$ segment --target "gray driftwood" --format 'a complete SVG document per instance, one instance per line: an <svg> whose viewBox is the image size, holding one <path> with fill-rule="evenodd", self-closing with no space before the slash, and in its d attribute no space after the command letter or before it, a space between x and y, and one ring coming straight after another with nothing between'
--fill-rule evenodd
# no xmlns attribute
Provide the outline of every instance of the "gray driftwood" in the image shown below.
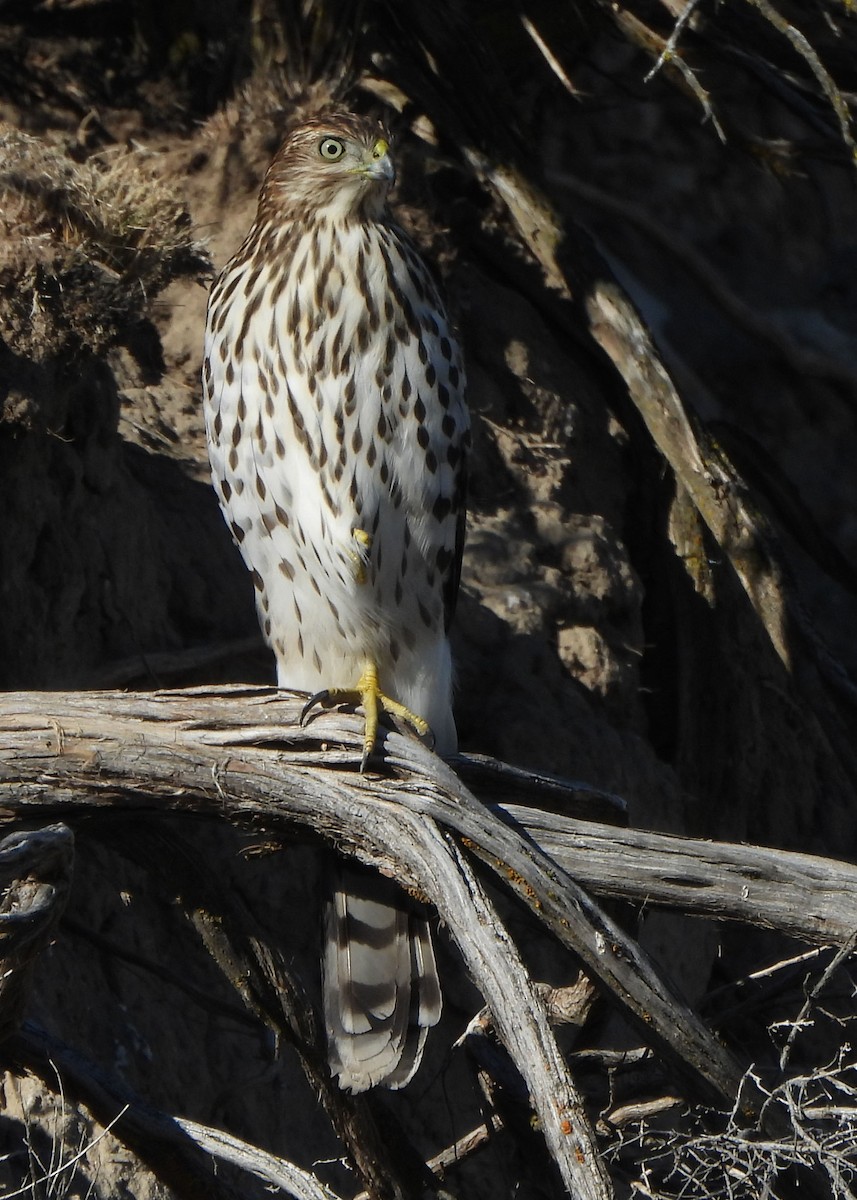
<svg viewBox="0 0 857 1200"><path fill-rule="evenodd" d="M514 805L497 806L497 810L512 817L583 886L602 896L620 898L701 916L733 920L777 930L817 945L845 945L857 927L857 865L816 856L749 845L701 840L620 828Z"/></svg>
<svg viewBox="0 0 857 1200"><path fill-rule="evenodd" d="M309 827L341 849L418 887L436 904L490 1008L497 1028L525 1081L545 1138L571 1195L596 1199L613 1194L573 1082L553 1037L540 991L530 979L465 853L479 857L583 963L605 991L686 1076L710 1092L733 1099L741 1077L740 1067L690 1010L670 990L633 940L616 926L580 886L713 914L764 922L819 941L841 941L851 918L834 892L855 869L798 856L637 834L508 805L479 804L451 769L410 738L386 734L383 771L363 776L356 770L362 722L344 713L323 713L303 730L296 723L302 700L265 688L221 688L159 693L25 693L0 696L0 816L10 827L19 822L74 820L95 810L203 814L262 827L270 834L288 836L290 827Z"/></svg>

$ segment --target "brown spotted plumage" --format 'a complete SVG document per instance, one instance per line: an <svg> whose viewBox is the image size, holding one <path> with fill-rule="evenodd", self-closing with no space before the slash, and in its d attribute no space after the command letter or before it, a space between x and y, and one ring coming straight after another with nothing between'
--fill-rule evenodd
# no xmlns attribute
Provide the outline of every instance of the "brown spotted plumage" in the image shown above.
<svg viewBox="0 0 857 1200"><path fill-rule="evenodd" d="M203 372L206 423L213 479L224 514L253 578L262 629L277 658L278 684L327 700L359 697L367 714L363 764L374 747L379 710L399 715L421 732L431 729L441 754L455 751L448 628L457 593L463 529L464 475L469 433L461 355L434 280L408 237L391 218L385 200L394 175L387 142L377 124L337 112L308 122L291 132L267 171L254 226L211 290ZM419 1064L427 1028L440 1017L440 994L427 923L390 899L390 883L376 878L352 879L335 893L328 916L323 989L333 1068L345 1088L403 1087Z"/></svg>

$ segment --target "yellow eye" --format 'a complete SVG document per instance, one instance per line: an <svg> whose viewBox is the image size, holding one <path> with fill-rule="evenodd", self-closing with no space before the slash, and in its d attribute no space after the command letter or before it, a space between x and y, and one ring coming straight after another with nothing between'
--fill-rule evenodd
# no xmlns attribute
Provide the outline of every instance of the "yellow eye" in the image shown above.
<svg viewBox="0 0 857 1200"><path fill-rule="evenodd" d="M330 137L326 137L320 143L318 149L322 158L328 161L335 161L342 157L345 151L345 146L340 140Z"/></svg>

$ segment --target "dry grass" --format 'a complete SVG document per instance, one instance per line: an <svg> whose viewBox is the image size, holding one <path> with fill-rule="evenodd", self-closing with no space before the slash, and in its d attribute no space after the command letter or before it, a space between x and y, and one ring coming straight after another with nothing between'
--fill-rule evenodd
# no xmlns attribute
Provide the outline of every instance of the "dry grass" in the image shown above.
<svg viewBox="0 0 857 1200"><path fill-rule="evenodd" d="M144 315L152 299L175 277L203 275L209 263L202 246L195 240L188 212L156 174L152 157L137 150L115 149L79 164L56 146L9 128L0 133L0 311L7 348L38 361L84 350L100 353Z"/></svg>

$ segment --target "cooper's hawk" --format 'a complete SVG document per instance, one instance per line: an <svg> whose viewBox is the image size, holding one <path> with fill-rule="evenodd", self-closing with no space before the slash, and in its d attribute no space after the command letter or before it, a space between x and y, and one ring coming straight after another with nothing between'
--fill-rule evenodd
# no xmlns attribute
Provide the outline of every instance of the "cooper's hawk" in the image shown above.
<svg viewBox="0 0 857 1200"><path fill-rule="evenodd" d="M206 423L213 479L227 521L253 578L263 633L276 654L278 684L326 699L360 699L366 715L362 768L375 745L379 708L403 717L423 733L430 726L439 753L452 753L457 743L451 708L451 662L447 633L458 586L463 531L465 459L469 436L461 355L434 280L409 238L389 215L386 200L395 174L386 138L374 122L339 112L309 121L290 133L266 173L254 226L211 290L203 372ZM336 892L328 911L324 990L332 1066L344 1088L403 1087L419 1064L427 1029L440 1018L440 993L427 923L388 900L390 884L380 879L369 885Z"/></svg>

